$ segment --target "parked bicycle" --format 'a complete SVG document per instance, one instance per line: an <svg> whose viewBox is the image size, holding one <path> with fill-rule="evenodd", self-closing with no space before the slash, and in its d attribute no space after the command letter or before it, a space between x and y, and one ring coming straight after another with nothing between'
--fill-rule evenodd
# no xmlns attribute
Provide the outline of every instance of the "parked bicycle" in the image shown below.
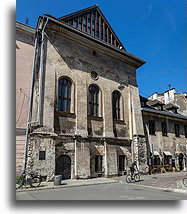
<svg viewBox="0 0 187 214"><path fill-rule="evenodd" d="M127 183L136 182L140 181L140 172L135 172L133 175L130 173L126 175L126 181Z"/></svg>
<svg viewBox="0 0 187 214"><path fill-rule="evenodd" d="M30 187L36 187L40 186L41 182L41 176L36 173L33 172L29 173L28 173L24 170L21 175L21 177L20 175L16 183L16 188L19 188L25 186L26 188L29 184Z"/></svg>
<svg viewBox="0 0 187 214"><path fill-rule="evenodd" d="M186 186L187 188L187 178L184 178L182 181L185 187Z"/></svg>

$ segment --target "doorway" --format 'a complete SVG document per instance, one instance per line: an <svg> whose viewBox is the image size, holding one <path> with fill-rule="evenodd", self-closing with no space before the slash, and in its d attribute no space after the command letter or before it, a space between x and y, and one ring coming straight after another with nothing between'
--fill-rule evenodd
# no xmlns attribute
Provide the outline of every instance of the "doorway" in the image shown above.
<svg viewBox="0 0 187 214"><path fill-rule="evenodd" d="M181 152L179 155L179 168L181 172L183 169L183 154Z"/></svg>
<svg viewBox="0 0 187 214"><path fill-rule="evenodd" d="M58 175L62 175L62 179L64 180L69 179L71 179L71 158L69 156L65 155L61 155L56 159L55 174Z"/></svg>

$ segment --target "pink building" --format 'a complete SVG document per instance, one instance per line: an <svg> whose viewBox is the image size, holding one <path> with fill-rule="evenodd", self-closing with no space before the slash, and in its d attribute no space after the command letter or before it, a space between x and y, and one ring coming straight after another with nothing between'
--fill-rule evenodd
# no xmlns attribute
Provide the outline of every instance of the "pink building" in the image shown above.
<svg viewBox="0 0 187 214"><path fill-rule="evenodd" d="M29 102L29 98L31 82L31 78L33 59L34 49L34 45L35 29L32 28L19 22L16 22L16 174L19 174L22 168L24 156L24 149L27 118Z"/></svg>

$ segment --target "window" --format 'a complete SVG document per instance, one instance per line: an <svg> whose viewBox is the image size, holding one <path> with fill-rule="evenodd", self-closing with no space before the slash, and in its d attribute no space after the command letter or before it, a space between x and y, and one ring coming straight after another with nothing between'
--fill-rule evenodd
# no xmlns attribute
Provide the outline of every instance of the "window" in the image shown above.
<svg viewBox="0 0 187 214"><path fill-rule="evenodd" d="M161 123L162 127L162 134L163 136L167 136L167 126L166 122L163 122Z"/></svg>
<svg viewBox="0 0 187 214"><path fill-rule="evenodd" d="M186 139L187 137L187 126L185 124L184 126L184 133Z"/></svg>
<svg viewBox="0 0 187 214"><path fill-rule="evenodd" d="M118 158L119 158L118 161L118 170L120 171L124 171L125 169L125 160L126 156L124 155L119 155Z"/></svg>
<svg viewBox="0 0 187 214"><path fill-rule="evenodd" d="M39 160L45 160L45 151L39 151Z"/></svg>
<svg viewBox="0 0 187 214"><path fill-rule="evenodd" d="M88 97L89 102L89 106L88 108L89 112L88 112L90 116L99 116L99 90L98 86L94 85L90 85L89 88L89 99Z"/></svg>
<svg viewBox="0 0 187 214"><path fill-rule="evenodd" d="M149 134L151 135L155 135L155 121L153 120L149 120Z"/></svg>
<svg viewBox="0 0 187 214"><path fill-rule="evenodd" d="M120 92L118 91L114 91L112 94L112 107L113 115L113 119L120 119Z"/></svg>
<svg viewBox="0 0 187 214"><path fill-rule="evenodd" d="M71 81L66 78L60 78L58 82L58 111L69 112L70 112L71 98L71 85L72 85Z"/></svg>
<svg viewBox="0 0 187 214"><path fill-rule="evenodd" d="M103 156L97 155L95 157L95 172L101 172L102 170L102 164Z"/></svg>
<svg viewBox="0 0 187 214"><path fill-rule="evenodd" d="M179 134L179 124L174 124L175 130L175 136L177 137L181 136Z"/></svg>

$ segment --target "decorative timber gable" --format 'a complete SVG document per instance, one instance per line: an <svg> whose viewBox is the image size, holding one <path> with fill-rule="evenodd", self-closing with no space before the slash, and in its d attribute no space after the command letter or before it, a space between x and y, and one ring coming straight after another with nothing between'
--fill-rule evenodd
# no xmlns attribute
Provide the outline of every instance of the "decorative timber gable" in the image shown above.
<svg viewBox="0 0 187 214"><path fill-rule="evenodd" d="M80 30L81 31L88 34L89 35L101 40L109 44L122 50L126 50L125 49L113 30L108 22L102 12L97 5L91 7L75 12L59 18L59 20L64 22L68 24L68 25Z"/></svg>

